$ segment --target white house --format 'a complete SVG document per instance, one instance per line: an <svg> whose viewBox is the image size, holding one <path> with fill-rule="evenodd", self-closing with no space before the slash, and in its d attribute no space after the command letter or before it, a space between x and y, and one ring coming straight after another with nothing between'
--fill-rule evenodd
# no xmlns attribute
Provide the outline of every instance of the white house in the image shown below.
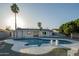
<svg viewBox="0 0 79 59"><path fill-rule="evenodd" d="M27 29L23 28L19 28L16 30L16 34L17 38L21 38L24 37L22 38L31 37L52 37L53 33L53 31L48 29L41 29L43 30L37 29ZM15 32L14 30L11 34L11 37L15 37Z"/></svg>

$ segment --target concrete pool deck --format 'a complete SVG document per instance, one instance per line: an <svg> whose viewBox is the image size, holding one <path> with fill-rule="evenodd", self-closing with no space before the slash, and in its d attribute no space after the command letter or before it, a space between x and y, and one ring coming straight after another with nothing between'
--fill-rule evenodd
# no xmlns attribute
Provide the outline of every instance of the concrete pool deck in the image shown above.
<svg viewBox="0 0 79 59"><path fill-rule="evenodd" d="M43 44L40 46L34 45L26 46L24 45L28 43L26 42L16 41L12 39L5 40L6 43L13 44L12 48L11 49L11 50L22 53L33 54L37 55L42 54L43 54L47 53L51 51L55 48L60 47L58 48L68 47L66 48L71 48L71 54L69 51L70 54L68 55L72 54L72 50L74 52L78 51L76 50L79 49L79 42L72 40L68 40L70 41L74 42L73 41L75 42L72 44L62 44L58 46L57 46L54 44L50 45L52 44ZM75 48L75 49L74 50L74 48Z"/></svg>
<svg viewBox="0 0 79 59"><path fill-rule="evenodd" d="M29 46L25 46L25 44L28 42L21 42L15 41L11 39L7 39L9 40L5 40L6 43L13 44L12 48L10 48L14 51L23 53L32 54L44 54L49 52L53 49L57 47L55 46L53 46L49 44L45 44L44 46L44 44L40 46L34 45Z"/></svg>

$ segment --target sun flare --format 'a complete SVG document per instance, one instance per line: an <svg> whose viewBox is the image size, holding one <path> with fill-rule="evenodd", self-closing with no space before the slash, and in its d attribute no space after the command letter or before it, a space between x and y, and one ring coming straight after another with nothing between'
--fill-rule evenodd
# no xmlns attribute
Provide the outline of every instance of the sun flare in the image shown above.
<svg viewBox="0 0 79 59"><path fill-rule="evenodd" d="M6 26L8 26L12 29L15 29L15 20L14 16L10 16L6 19L5 24L6 22ZM24 23L23 18L21 16L17 16L17 27L23 28L25 24Z"/></svg>

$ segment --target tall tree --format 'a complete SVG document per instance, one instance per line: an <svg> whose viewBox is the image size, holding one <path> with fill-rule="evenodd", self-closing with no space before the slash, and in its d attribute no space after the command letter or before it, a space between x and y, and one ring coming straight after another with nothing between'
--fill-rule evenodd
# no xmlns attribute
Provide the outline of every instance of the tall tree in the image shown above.
<svg viewBox="0 0 79 59"><path fill-rule="evenodd" d="M73 21L71 21L61 25L59 29L60 31L60 33L65 33L63 34L69 35L75 33L79 33L79 18Z"/></svg>
<svg viewBox="0 0 79 59"><path fill-rule="evenodd" d="M42 24L43 23L39 22L37 24L39 28L39 33L42 34L42 30L41 32L42 28ZM39 36L41 36L40 34Z"/></svg>
<svg viewBox="0 0 79 59"><path fill-rule="evenodd" d="M17 24L16 15L19 11L19 8L15 2L11 7L11 11L15 14L15 37L16 39L17 31L16 33Z"/></svg>

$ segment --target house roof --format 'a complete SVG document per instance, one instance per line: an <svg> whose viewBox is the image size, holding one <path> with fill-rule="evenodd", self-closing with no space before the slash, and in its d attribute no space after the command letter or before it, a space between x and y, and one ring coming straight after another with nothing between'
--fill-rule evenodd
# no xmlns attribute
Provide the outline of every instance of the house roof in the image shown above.
<svg viewBox="0 0 79 59"><path fill-rule="evenodd" d="M39 29L35 29L31 28L33 29L29 28L17 28L17 30L41 30ZM47 29L42 29L42 31L51 31L53 30Z"/></svg>

